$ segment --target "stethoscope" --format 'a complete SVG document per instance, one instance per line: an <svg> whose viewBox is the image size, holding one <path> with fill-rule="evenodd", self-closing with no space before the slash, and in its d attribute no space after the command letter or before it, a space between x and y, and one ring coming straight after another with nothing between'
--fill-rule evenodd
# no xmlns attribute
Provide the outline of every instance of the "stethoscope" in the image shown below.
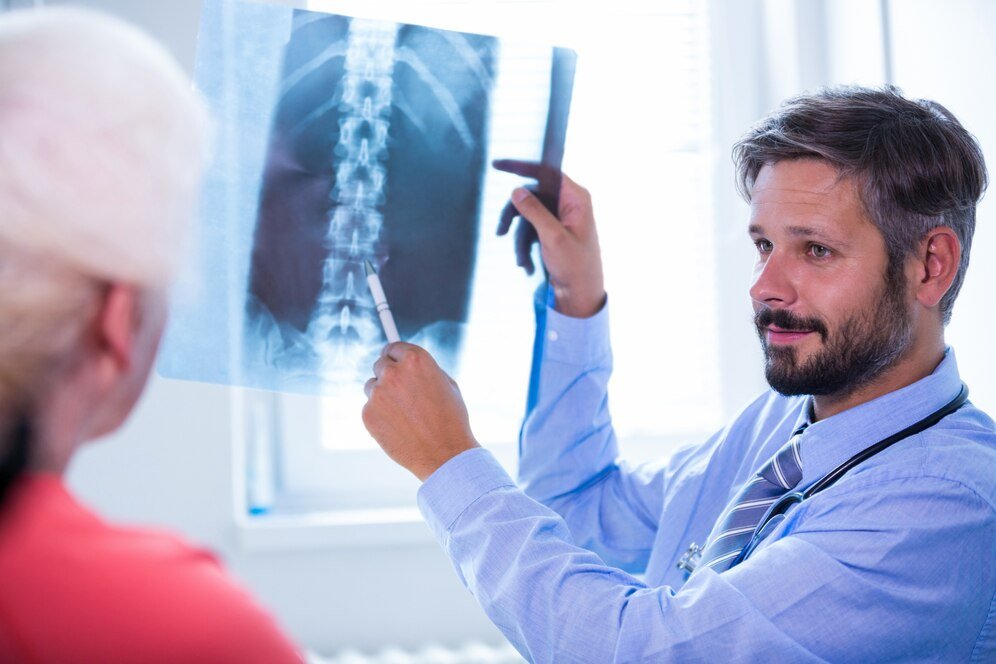
<svg viewBox="0 0 996 664"><path fill-rule="evenodd" d="M960 391L956 397L940 408L906 428L866 448L832 470L803 491L793 491L785 494L770 506L755 528L750 539L730 566L736 566L748 557L760 543L784 517L785 513L794 505L798 504L831 486L850 470L899 441L923 431L935 425L943 418L959 409L968 400L968 388L963 382ZM681 559L677 566L691 573L695 568L703 548L693 544Z"/></svg>

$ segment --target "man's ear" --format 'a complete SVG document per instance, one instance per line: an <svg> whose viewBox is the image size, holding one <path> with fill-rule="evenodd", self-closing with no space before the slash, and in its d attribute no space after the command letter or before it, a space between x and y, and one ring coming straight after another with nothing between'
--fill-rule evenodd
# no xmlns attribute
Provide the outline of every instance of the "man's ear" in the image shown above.
<svg viewBox="0 0 996 664"><path fill-rule="evenodd" d="M138 293L134 287L113 282L106 290L97 319L97 344L100 349L116 368L122 371L127 370L133 362L135 336L140 304Z"/></svg>
<svg viewBox="0 0 996 664"><path fill-rule="evenodd" d="M961 260L961 245L954 231L947 227L938 227L929 231L919 243L917 255L917 268L919 279L916 292L918 301L926 307L932 308L938 305L941 299L950 288L957 274Z"/></svg>

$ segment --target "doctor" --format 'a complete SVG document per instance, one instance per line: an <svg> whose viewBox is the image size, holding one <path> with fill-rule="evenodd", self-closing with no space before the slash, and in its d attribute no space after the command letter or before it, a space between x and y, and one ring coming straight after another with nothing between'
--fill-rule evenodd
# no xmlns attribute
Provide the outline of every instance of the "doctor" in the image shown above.
<svg viewBox="0 0 996 664"><path fill-rule="evenodd" d="M835 88L793 98L750 130L733 149L740 188L751 206L745 236L757 249L750 294L770 388L710 439L679 451L666 462L635 466L621 461L609 414L606 387L611 368L607 304L591 203L587 192L564 176L556 217L523 188L512 193L513 205L536 228L550 280L537 299L538 341L532 379L537 390L523 427L518 487L474 438L457 388L422 349L402 343L388 345L368 386L364 421L387 453L423 480L418 505L465 583L500 629L529 660L539 662L751 661L992 661L996 656L993 603L996 592L996 432L989 416L959 398L962 387L953 350L944 343L944 329L967 268L977 204L988 179L979 145L951 114L935 102L907 100L896 89ZM666 275L667 306L676 325L692 324L682 315L680 275ZM540 175L530 164L504 162L497 166L526 175ZM800 494L771 516L768 508L792 492ZM647 341L646 353L680 353ZM648 376L646 390L659 380L680 380L680 376ZM884 449L864 459L862 451L884 441ZM684 250L680 237L661 253Z"/></svg>

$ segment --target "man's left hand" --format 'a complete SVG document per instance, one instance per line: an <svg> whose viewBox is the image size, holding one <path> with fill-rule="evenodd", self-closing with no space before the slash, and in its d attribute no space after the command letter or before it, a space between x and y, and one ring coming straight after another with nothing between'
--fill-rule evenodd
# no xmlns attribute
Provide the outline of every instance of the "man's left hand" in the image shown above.
<svg viewBox="0 0 996 664"><path fill-rule="evenodd" d="M368 400L361 414L366 428L388 455L423 481L449 459L464 451L479 446L470 429L468 413L457 385L438 365L428 352L417 346L402 341L386 345L374 368L375 377L366 382L364 389Z"/></svg>

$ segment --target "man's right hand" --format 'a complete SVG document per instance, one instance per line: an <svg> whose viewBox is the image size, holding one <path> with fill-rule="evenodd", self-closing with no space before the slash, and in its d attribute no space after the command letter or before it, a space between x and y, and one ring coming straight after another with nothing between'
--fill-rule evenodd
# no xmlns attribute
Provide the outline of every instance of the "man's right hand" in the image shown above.
<svg viewBox="0 0 996 664"><path fill-rule="evenodd" d="M504 234L516 212L534 228L541 246L541 254L555 297L557 311L569 316L581 318L592 316L602 308L606 299L600 251L590 196L588 191L558 171L559 191L556 217L535 195L525 188L518 188L512 192L511 201L515 211L503 214L498 234ZM536 163L511 160L494 161L495 168L527 177L539 179L542 186L544 177L550 175L548 168Z"/></svg>

